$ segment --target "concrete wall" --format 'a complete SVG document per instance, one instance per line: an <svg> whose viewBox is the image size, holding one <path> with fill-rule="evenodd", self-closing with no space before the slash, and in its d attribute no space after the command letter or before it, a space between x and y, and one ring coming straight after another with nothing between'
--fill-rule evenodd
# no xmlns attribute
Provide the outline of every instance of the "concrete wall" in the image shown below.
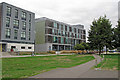
<svg viewBox="0 0 120 80"><path fill-rule="evenodd" d="M35 32L36 30L35 37L36 35L35 40L35 44L44 44L45 42L45 21L37 22L36 20L35 25Z"/></svg>
<svg viewBox="0 0 120 80"><path fill-rule="evenodd" d="M35 52L39 53L40 52L45 52L49 51L49 47L50 45L52 49L52 44L46 43L44 44L36 44L35 47Z"/></svg>
<svg viewBox="0 0 120 80"><path fill-rule="evenodd" d="M7 51L10 51L11 50L11 46L16 46L16 49L14 50L19 51L24 51L33 52L34 50L34 44L26 44L14 43L7 43ZM25 49L21 49L21 47L25 47ZM28 47L33 47L30 49L28 49Z"/></svg>

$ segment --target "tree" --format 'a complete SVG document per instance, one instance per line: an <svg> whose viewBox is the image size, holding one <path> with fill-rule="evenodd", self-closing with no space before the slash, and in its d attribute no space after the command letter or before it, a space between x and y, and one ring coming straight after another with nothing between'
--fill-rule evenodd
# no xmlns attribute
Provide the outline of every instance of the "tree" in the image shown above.
<svg viewBox="0 0 120 80"><path fill-rule="evenodd" d="M84 46L80 44L76 44L74 47L74 49L79 50L84 50L85 47Z"/></svg>
<svg viewBox="0 0 120 80"><path fill-rule="evenodd" d="M116 48L120 47L120 21L119 19L117 27L115 28L114 29L114 47Z"/></svg>
<svg viewBox="0 0 120 80"><path fill-rule="evenodd" d="M107 20L105 15L104 17L101 17L97 20L95 20L93 21L91 27L90 25L90 29L88 33L89 33L88 40L91 48L96 49L100 50L99 51L99 54L101 54L101 51L105 45L107 48L111 48L112 44L112 38L113 34L112 36L112 30L111 26L113 25L111 23L108 18Z"/></svg>
<svg viewBox="0 0 120 80"><path fill-rule="evenodd" d="M79 50L88 50L89 48L88 44L84 42L83 42L79 44L76 44L74 47L74 49Z"/></svg>
<svg viewBox="0 0 120 80"><path fill-rule="evenodd" d="M89 47L88 43L82 42L81 45L83 45L85 50L87 51L89 48Z"/></svg>

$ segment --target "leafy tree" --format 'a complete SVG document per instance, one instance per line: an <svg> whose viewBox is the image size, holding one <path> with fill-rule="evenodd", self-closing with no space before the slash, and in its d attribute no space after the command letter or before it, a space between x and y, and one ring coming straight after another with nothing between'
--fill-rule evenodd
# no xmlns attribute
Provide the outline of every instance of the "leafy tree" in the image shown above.
<svg viewBox="0 0 120 80"><path fill-rule="evenodd" d="M88 44L84 42L83 42L79 44L76 44L74 47L74 49L79 50L88 50L89 48Z"/></svg>
<svg viewBox="0 0 120 80"><path fill-rule="evenodd" d="M89 48L89 47L88 43L82 42L81 45L83 45L85 50L88 50Z"/></svg>
<svg viewBox="0 0 120 80"><path fill-rule="evenodd" d="M88 33L89 33L88 42L89 40L90 47L94 49L98 49L99 50L99 54L101 54L101 51L105 45L107 48L111 48L112 46L112 38L113 34L112 36L112 30L111 26L113 25L111 23L108 18L107 20L105 15L104 17L101 17L97 20L95 20L93 21L91 27L90 25L90 29Z"/></svg>
<svg viewBox="0 0 120 80"><path fill-rule="evenodd" d="M117 27L115 28L114 29L114 46L115 48L120 47L120 21L119 19Z"/></svg>

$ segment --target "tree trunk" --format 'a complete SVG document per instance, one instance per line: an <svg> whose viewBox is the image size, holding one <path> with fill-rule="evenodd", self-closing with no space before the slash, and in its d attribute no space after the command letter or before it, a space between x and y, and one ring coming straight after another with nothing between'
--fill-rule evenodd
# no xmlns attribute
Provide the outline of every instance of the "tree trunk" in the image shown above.
<svg viewBox="0 0 120 80"><path fill-rule="evenodd" d="M106 55L107 53L107 46L106 48Z"/></svg>
<svg viewBox="0 0 120 80"><path fill-rule="evenodd" d="M101 55L101 47L99 47L99 55Z"/></svg>

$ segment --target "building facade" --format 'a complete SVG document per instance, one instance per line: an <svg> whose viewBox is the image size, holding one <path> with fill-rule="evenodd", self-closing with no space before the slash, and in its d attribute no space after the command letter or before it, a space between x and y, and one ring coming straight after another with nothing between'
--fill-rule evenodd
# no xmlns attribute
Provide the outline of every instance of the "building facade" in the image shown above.
<svg viewBox="0 0 120 80"><path fill-rule="evenodd" d="M35 50L37 52L46 51L55 50L53 51L68 50L73 50L73 48L76 44L80 44L82 42L86 42L86 32L83 25L72 25L66 24L62 22L57 21L43 17L44 18L39 18L35 20L36 33Z"/></svg>
<svg viewBox="0 0 120 80"><path fill-rule="evenodd" d="M118 3L118 21L120 18L120 0Z"/></svg>
<svg viewBox="0 0 120 80"><path fill-rule="evenodd" d="M12 5L8 4L4 2L2 3L0 3L0 51L10 51L12 49L15 51L34 51L34 47L35 33L34 34L35 27L34 29L35 21L35 14L32 12L22 9Z"/></svg>

